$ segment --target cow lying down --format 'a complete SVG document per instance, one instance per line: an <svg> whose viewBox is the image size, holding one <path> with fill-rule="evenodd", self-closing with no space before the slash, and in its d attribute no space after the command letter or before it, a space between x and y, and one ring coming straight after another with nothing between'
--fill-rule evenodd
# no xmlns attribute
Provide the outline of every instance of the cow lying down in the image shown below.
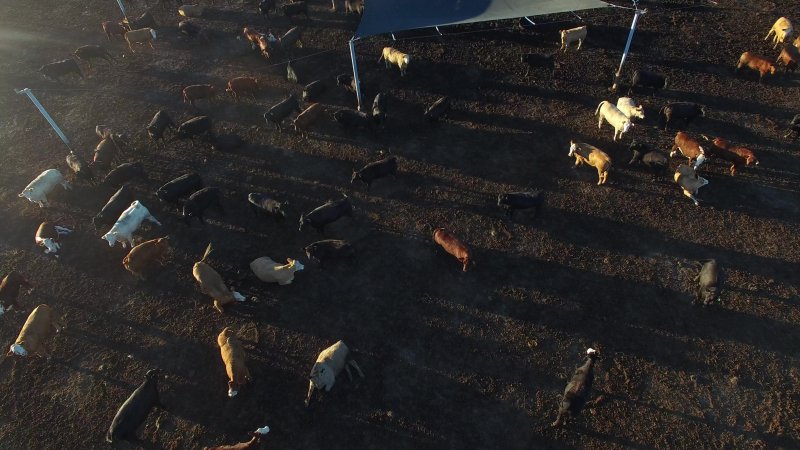
<svg viewBox="0 0 800 450"><path fill-rule="evenodd" d="M298 261L287 257L287 264L281 265L268 257L260 257L251 262L250 266L255 275L262 281L270 283L277 283L281 285L291 284L294 278L295 272L300 271L304 269L304 265Z"/></svg>
<svg viewBox="0 0 800 450"><path fill-rule="evenodd" d="M202 291L213 299L214 308L221 313L224 312L223 306L238 301L244 301L245 297L239 293L227 287L219 273L204 261L212 251L212 246L209 244L201 260L194 264L192 272Z"/></svg>
<svg viewBox="0 0 800 450"><path fill-rule="evenodd" d="M348 358L349 353L349 349L345 343L340 340L320 353L317 358L315 363L312 368L309 379L309 387L305 403L305 407L309 406L312 396L315 390L324 390L328 393L335 383L337 377L344 368L352 382L351 366L356 370L360 377L365 377L357 363L353 360Z"/></svg>
<svg viewBox="0 0 800 450"><path fill-rule="evenodd" d="M30 314L22 328L14 344L11 345L8 355L27 356L30 354L36 354L49 357L45 342L49 337L52 331L59 333L63 327L58 321L54 312L48 305L42 304L35 308Z"/></svg>

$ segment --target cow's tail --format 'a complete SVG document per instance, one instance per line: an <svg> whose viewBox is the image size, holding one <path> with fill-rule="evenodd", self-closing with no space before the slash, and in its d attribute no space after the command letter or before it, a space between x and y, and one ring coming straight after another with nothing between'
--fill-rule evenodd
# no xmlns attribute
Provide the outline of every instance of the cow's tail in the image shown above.
<svg viewBox="0 0 800 450"><path fill-rule="evenodd" d="M598 115L600 111L600 110L604 104L609 103L606 101L602 101L598 106L596 110L595 115Z"/></svg>
<svg viewBox="0 0 800 450"><path fill-rule="evenodd" d="M702 138L706 141L710 141L710 138L707 136L703 134L701 134Z"/></svg>
<svg viewBox="0 0 800 450"><path fill-rule="evenodd" d="M209 243L200 261L203 262L205 261L207 257L211 254L213 250L212 245L213 244Z"/></svg>
<svg viewBox="0 0 800 450"><path fill-rule="evenodd" d="M658 114L659 116L659 123L660 125L664 125L666 121L666 116L665 112L666 108L667 105L665 105L661 107Z"/></svg>

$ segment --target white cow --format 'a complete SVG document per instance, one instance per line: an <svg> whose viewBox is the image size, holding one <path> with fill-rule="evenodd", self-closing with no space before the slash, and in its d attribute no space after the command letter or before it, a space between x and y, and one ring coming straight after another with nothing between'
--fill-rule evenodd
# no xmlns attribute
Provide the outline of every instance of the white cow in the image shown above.
<svg viewBox="0 0 800 450"><path fill-rule="evenodd" d="M624 115L630 119L632 119L635 117L640 119L644 119L645 117L643 106L637 105L636 101L629 97L620 97L617 102L617 107Z"/></svg>
<svg viewBox="0 0 800 450"><path fill-rule="evenodd" d="M151 215L148 209L137 200L131 203L131 205L121 214L119 218L113 226L102 238L108 241L109 246L113 247L118 240L122 243L123 248L126 248L126 242L130 244L131 249L134 245L132 234L140 227L142 221L146 219L160 226L161 224L155 217Z"/></svg>
<svg viewBox="0 0 800 450"><path fill-rule="evenodd" d="M255 275L262 281L270 283L276 282L280 285L284 285L291 284L294 278L294 272L304 270L304 265L298 261L287 257L287 264L281 265L277 263L269 257L260 257L251 262L250 266Z"/></svg>
<svg viewBox="0 0 800 450"><path fill-rule="evenodd" d="M38 203L41 208L49 205L46 195L51 192L57 184L61 184L64 189L71 189L70 183L66 181L60 171L56 169L48 169L43 172L32 181L18 196L26 198L31 202Z"/></svg>
<svg viewBox="0 0 800 450"><path fill-rule="evenodd" d="M562 43L560 49L566 52L567 48L574 42L577 41L578 43L577 50L580 50L582 43L586 38L588 29L586 25L570 29L560 30L561 40Z"/></svg>
<svg viewBox="0 0 800 450"><path fill-rule="evenodd" d="M613 104L607 101L604 101L599 104L595 114L599 116L598 128L601 128L603 123L604 119L615 128L613 140L616 141L618 136L621 138L623 134L627 132L633 124L629 118Z"/></svg>
<svg viewBox="0 0 800 450"><path fill-rule="evenodd" d="M699 203L695 196L697 195L700 188L709 184L709 180L698 176L693 168L685 164L680 164L676 169L674 176L674 181L681 187L683 194L692 200L695 206L699 206Z"/></svg>
<svg viewBox="0 0 800 450"><path fill-rule="evenodd" d="M314 390L320 390L324 389L328 393L333 386L337 375L344 369L345 369L351 381L352 377L349 366L352 366L363 379L364 375L357 363L353 360L347 361L349 352L348 346L341 340L323 351L319 354L310 374L309 388L305 404L308 407Z"/></svg>

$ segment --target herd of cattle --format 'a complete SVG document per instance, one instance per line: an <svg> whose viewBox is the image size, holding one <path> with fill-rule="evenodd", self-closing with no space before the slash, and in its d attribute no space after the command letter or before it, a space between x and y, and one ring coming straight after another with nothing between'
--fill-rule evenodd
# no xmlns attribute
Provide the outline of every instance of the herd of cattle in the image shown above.
<svg viewBox="0 0 800 450"><path fill-rule="evenodd" d="M66 158L67 165L73 172L75 181L118 189L92 220L94 227L111 227L101 236L112 248L118 243L132 248L122 261L124 268L142 280L165 263L170 249L168 237L138 243L134 236L144 220L161 225L126 183L136 178L149 181L141 163L126 163L108 171L129 146L125 135L101 124L94 129L100 140L90 163L72 151ZM752 151L721 138L697 138L679 130L669 157L641 142L631 142L632 157L629 164L643 163L657 175L666 172L670 158L680 153L688 162L677 166L673 178L684 194L698 206L697 191L709 182L697 174L699 167L710 157L729 162L732 176L739 167L759 164ZM171 205L182 205L182 217L188 223L193 217L204 223L204 211L215 206L224 215L221 189L206 185L198 173L184 173L155 190L156 199ZM231 151L245 144L237 135L215 135L210 116L197 116L177 125L163 109L144 127L153 143L163 142L167 129L174 129L174 138L203 138L218 150ZM155 368L119 409L108 432L106 440L132 439L153 406L160 406L157 385L159 371ZM56 313L44 303L31 311L8 355L48 354L46 342L51 334L63 328ZM363 378L361 368L350 358L348 346L340 340L320 353L311 370L306 407L316 390L330 391L343 369L352 380L351 367ZM319 79L305 86L301 100L310 104L304 110L293 94L265 112L265 121L281 131L283 121L295 111L300 113L291 124L301 133L322 116L323 107L314 102L326 86ZM585 363L577 370L565 390L554 426L559 426L578 413L587 402L593 381L593 366L599 352L590 348ZM228 395L233 398L251 378L246 365L246 354L234 331L225 327L216 338L228 377ZM231 288L206 260L213 249L210 243L203 257L193 265L192 272L201 290L212 299L213 307L222 314L226 306L246 299ZM624 138L636 121L646 118L644 108L630 97L620 97L616 103L601 101L596 110L599 129L607 121L614 129L613 141ZM120 35L133 53L135 45L152 45L158 35L153 17L148 13L136 19L101 23L108 40ZM280 38L245 26L242 36L268 59L277 54L288 55L302 36L297 26ZM347 195L299 216L299 232L308 226L323 234L326 226L354 212ZM249 267L260 281L282 285L292 283L296 272L304 269L302 262L290 258L283 265L266 256L252 261ZM48 204L48 195L58 185L71 190L71 184L57 168L44 170L18 195L45 208ZM575 165L588 164L598 171L598 184L606 184L613 163L608 154L592 144L570 141L569 156L575 158ZM386 96L380 92L375 99L371 116L358 110L342 109L333 114L334 120L347 127L370 127L386 119ZM698 264L697 297L705 305L719 301L720 268L713 258ZM777 61L782 61L788 70L794 70L800 60L800 37L793 44L785 43L793 31L790 20L780 17L767 36L774 35L775 45L784 44ZM353 255L353 246L345 240L327 239L312 243L303 249L308 258L323 264ZM511 217L515 210L533 209L537 215L542 203L542 191L499 193L496 203ZM678 119L687 124L706 114L703 107L692 102L671 102L658 112L665 131ZM391 156L369 164L352 174L351 183L362 182L369 188L374 181L398 173L398 158ZM38 228L33 239L45 252L58 257L63 237L73 230L45 220ZM435 228L432 239L460 262L466 272L473 261L469 247L445 228ZM13 308L22 289L33 290L33 284L19 273L11 272L0 283L0 314ZM254 191L245 199L254 211L280 221L286 220L285 203L266 194ZM666 77L639 69L633 75L628 95L638 89L649 89L653 93L666 87ZM254 95L262 82L252 77L239 77L229 80L226 91L238 102L245 94ZM68 59L43 66L39 71L50 79L73 73L83 76L76 60ZM764 75L776 73L774 64L751 52L743 53L736 69L746 66ZM413 57L387 46L378 60L398 67L402 76L407 74ZM576 41L579 50L587 36L587 25L561 31L561 49L565 51ZM183 101L190 103L217 95L212 85L194 85L183 88ZM73 55L91 64L92 59L101 58L113 62L115 58L102 46L82 46ZM450 108L449 98L442 97L424 112L428 120L439 120ZM528 66L553 68L552 56L529 54L520 57ZM287 17L309 13L304 1L285 4L280 8ZM264 426L253 432L251 441L221 448L252 448L270 429ZM201 33L198 24L184 19L177 30L192 37ZM183 17L201 17L205 8L186 4L178 9ZM257 10L266 17L276 8L274 0L263 0ZM353 78L345 74L336 78L337 84L351 91L355 89ZM346 12L361 13L363 2L347 0ZM800 117L795 117L789 128L795 140L800 132ZM102 170L108 170L101 181L96 173ZM289 63L289 78L295 72Z"/></svg>

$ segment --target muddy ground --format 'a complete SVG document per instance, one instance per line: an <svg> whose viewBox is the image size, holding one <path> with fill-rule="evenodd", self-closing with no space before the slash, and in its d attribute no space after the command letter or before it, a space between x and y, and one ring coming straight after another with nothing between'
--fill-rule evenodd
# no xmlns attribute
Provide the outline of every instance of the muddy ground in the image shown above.
<svg viewBox="0 0 800 450"><path fill-rule="evenodd" d="M32 308L45 302L63 314L68 328L52 340L53 358L6 358L0 366L0 447L8 449L108 448L103 438L116 410L151 367L163 369L160 390L166 410L154 410L139 433L144 449L194 448L243 440L247 432L269 424L265 448L500 448L797 448L800 444L798 269L800 265L800 147L783 139L783 126L797 110L798 74L773 76L759 84L754 73L733 74L733 64L745 49L776 57L764 34L781 14L800 20L800 7L790 2L723 2L686 9L690 2L647 2L626 70L649 68L668 75L668 88L654 96L638 93L648 116L617 144L608 125L598 131L594 111L599 101L618 97L608 91L628 32L631 10L611 9L542 17L534 30L507 29L513 22L445 28L442 38L427 30L399 35L394 46L415 56L407 77L376 62L381 48L392 43L385 35L356 46L367 102L380 90L391 96L388 124L382 129L348 132L326 117L305 137L264 126L262 112L291 92L299 94L303 87L285 81L282 60L267 61L235 39L244 24L282 34L293 24L279 13L267 25L251 4L218 4L196 22L208 32L208 42L180 37L174 9L151 4L160 35L154 47L131 53L119 39L108 44L99 23L121 16L114 1L0 3L0 275L16 269L34 281L36 289L0 319L0 343L11 344ZM139 239L170 235L174 249L165 268L139 282L119 264L127 251L108 247L90 221L114 189L75 181L73 190L56 189L44 210L16 195L44 169L57 168L67 175L66 148L27 99L11 90L29 86L64 129L76 151L89 158L96 143L95 124L108 124L128 134L133 148L119 162L142 161L150 179L131 182L136 195L164 225L142 227ZM654 178L641 167L627 165L632 138L668 152L674 134L657 129L657 110L669 100L693 100L706 106L707 115L687 127L690 133L722 136L755 149L761 164L730 177L725 164L713 160L700 170L711 183L700 191L700 208L681 195L669 174ZM331 111L356 104L354 95L334 86L333 76L351 71L346 43L358 21L315 0L309 20L298 18L305 46L295 51L303 82L324 79L330 86L321 101ZM352 200L356 213L329 226L324 237L355 241L358 255L352 263L320 268L303 256L302 247L322 237L312 230L297 232L298 215L344 193ZM150 143L142 128L159 108L182 120L201 113L213 116L217 133L234 132L247 139L248 147L228 154L176 140L161 148ZM154 197L156 187L190 169L224 192L225 216L211 210L206 226L184 224L178 211ZM350 382L346 376L307 410L303 405L308 373L318 352L341 338L350 346L367 377ZM551 429L560 393L589 346L600 349L594 393L597 403L565 429ZM210 263L249 300L219 315L195 285L190 269L210 241L216 248ZM215 335L230 325L244 340L254 381L229 400ZM236 104L227 96L192 107L181 102L180 90L187 84L212 83L221 90L228 77L261 76L267 84L255 99ZM48 82L36 72L42 64L67 57L77 46L107 44L119 64L82 65L87 77ZM527 80L517 58L520 52L551 52L558 47L558 30L583 23L591 27L583 50L558 54L555 76L536 69ZM726 274L721 306L693 306L692 260L718 258ZM251 274L248 263L259 256L300 258L307 265L290 286L265 285ZM567 155L570 138L602 147L615 161L607 186L598 186L594 169L573 166ZM522 212L509 221L493 203L499 191L541 189L547 198L538 218ZM352 168L380 158L383 151L399 158L400 176L377 181L370 190L349 183ZM474 249L475 268L467 273L431 241L432 229L441 226L451 229ZM248 192L266 192L290 203L288 220L282 224L252 215L245 201ZM34 247L33 234L43 219L73 228L57 259ZM422 119L424 108L443 94L452 97L454 110L445 121L431 126ZM137 16L147 7L138 1L127 6Z"/></svg>

